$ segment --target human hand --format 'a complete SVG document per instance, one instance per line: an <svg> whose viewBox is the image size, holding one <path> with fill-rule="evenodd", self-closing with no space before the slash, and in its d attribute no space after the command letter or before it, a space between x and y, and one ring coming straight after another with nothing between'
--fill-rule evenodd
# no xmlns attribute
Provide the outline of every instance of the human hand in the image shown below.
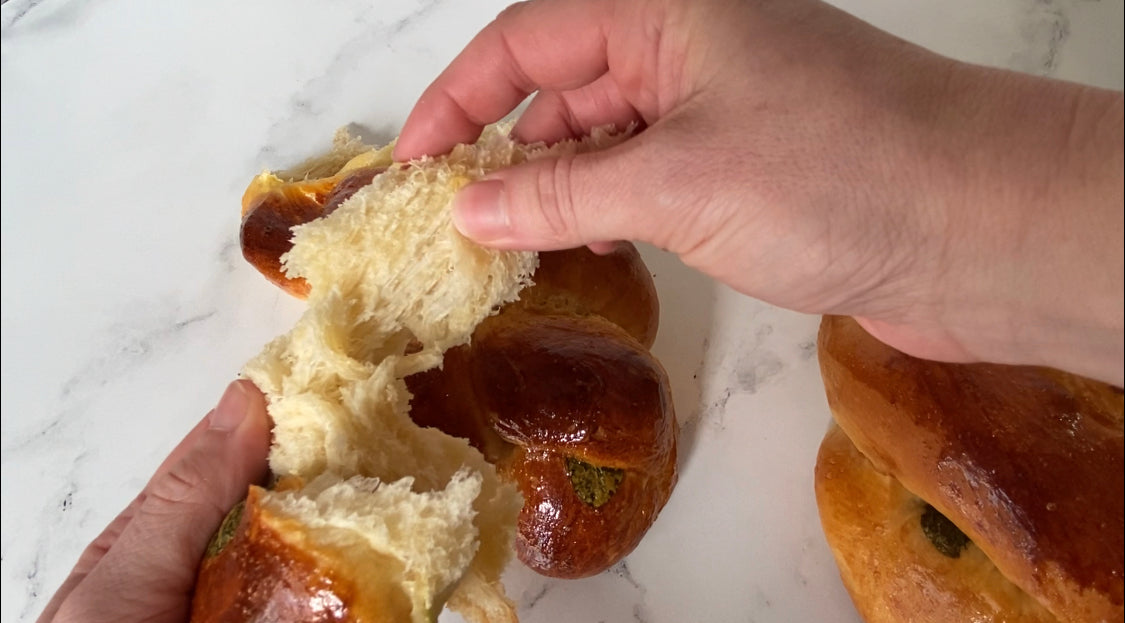
<svg viewBox="0 0 1125 623"><path fill-rule="evenodd" d="M586 133L595 125L639 123L643 132L610 151L533 163L499 172L461 191L453 219L464 234L490 246L544 250L635 238L675 252L689 264L747 294L798 311L855 315L875 336L913 355L949 360L1049 364L1121 384L1123 372L1122 280L1122 102L1120 94L956 63L910 45L820 2L540 0L512 6L484 29L422 95L397 141L396 159L445 152L455 143L473 140L483 124L502 118L529 94L537 92L513 131L519 140L549 142Z"/></svg>
<svg viewBox="0 0 1125 623"><path fill-rule="evenodd" d="M134 501L86 548L72 571L47 606L39 621L117 622L122 621L187 621L197 569L207 544L228 510L245 497L249 484L261 483L269 473L266 461L270 440L270 430L263 394L248 381L237 381L229 386L217 406L176 447Z"/></svg>

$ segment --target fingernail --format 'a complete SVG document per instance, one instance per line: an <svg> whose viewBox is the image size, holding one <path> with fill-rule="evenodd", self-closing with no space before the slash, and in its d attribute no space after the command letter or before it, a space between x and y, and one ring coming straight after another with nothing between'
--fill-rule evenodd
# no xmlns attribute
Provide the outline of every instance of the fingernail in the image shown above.
<svg viewBox="0 0 1125 623"><path fill-rule="evenodd" d="M508 236L511 230L503 181L497 180L484 180L469 185L459 191L453 200L453 222L457 229L464 235L472 239L482 242L494 241Z"/></svg>
<svg viewBox="0 0 1125 623"><path fill-rule="evenodd" d="M211 416L209 423L209 429L219 431L228 431L236 429L245 418L249 404L249 397L241 381L235 381L228 386Z"/></svg>

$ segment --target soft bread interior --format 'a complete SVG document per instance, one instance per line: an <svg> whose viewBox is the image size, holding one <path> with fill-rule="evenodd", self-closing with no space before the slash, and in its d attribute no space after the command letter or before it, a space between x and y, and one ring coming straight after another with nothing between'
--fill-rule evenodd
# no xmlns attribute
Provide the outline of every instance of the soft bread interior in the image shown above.
<svg viewBox="0 0 1125 623"><path fill-rule="evenodd" d="M357 580L361 593L374 587L379 591L398 585L411 601L411 610L436 616L441 604L432 598L454 586L468 568L476 552L477 529L474 525L474 501L480 494L483 477L480 472L461 468L443 489L415 492L413 478L407 476L391 482L357 476L341 481L334 474L324 473L300 490L278 492L264 496L262 506L274 515L301 518L305 535L315 542L316 549L336 552L347 560L347 567L358 574ZM413 554L425 551L428 555L420 558ZM354 610L366 610L361 605L353 604Z"/></svg>
<svg viewBox="0 0 1125 623"><path fill-rule="evenodd" d="M340 537L354 556L357 542L379 557L389 556L402 563L401 584L412 602L411 621L432 620L447 595L452 605L480 621L515 618L498 582L509 556L521 499L513 486L500 482L492 466L465 441L413 424L409 417L409 396L403 378L441 364L443 351L467 341L478 324L528 284L537 262L535 254L486 250L463 238L453 227L449 207L456 190L494 170L545 155L609 146L620 139L602 131L583 141L528 147L510 141L505 127L489 127L475 145L459 145L447 156L391 165L388 148L359 150L353 140L338 138L334 153L286 173L284 177L330 175L355 163L391 166L328 216L294 229L293 250L283 259L289 277L303 277L311 287L307 310L290 332L272 341L243 371L266 393L275 429L269 464L276 475L298 477L305 487L266 493L263 502L277 513L294 518L327 540Z"/></svg>

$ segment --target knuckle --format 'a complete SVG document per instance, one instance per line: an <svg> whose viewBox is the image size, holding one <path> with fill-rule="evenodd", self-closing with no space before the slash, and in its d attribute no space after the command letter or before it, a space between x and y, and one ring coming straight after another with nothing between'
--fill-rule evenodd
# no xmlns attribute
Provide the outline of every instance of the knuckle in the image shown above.
<svg viewBox="0 0 1125 623"><path fill-rule="evenodd" d="M214 512L220 513L224 512L213 491L214 484L208 474L204 462L193 456L189 455L153 483L145 493L144 509L150 513L161 514L185 507L214 507Z"/></svg>
<svg viewBox="0 0 1125 623"><path fill-rule="evenodd" d="M183 461L155 482L153 487L148 496L149 500L158 500L170 503L181 503L189 498L198 485L199 476L196 470L191 467L189 461Z"/></svg>
<svg viewBox="0 0 1125 623"><path fill-rule="evenodd" d="M526 2L515 2L502 9L497 15L495 21L505 21L510 20L524 10Z"/></svg>
<svg viewBox="0 0 1125 623"><path fill-rule="evenodd" d="M536 182L539 208L544 230L542 234L554 241L560 242L570 239L577 231L578 222L572 184L574 159L572 156L565 156L553 160L545 166L541 166L537 171Z"/></svg>
<svg viewBox="0 0 1125 623"><path fill-rule="evenodd" d="M504 8L498 12L496 17L493 21L506 28L510 28L514 26L518 27L523 17L530 12L534 14L535 5L542 4L536 0L518 0L509 4Z"/></svg>

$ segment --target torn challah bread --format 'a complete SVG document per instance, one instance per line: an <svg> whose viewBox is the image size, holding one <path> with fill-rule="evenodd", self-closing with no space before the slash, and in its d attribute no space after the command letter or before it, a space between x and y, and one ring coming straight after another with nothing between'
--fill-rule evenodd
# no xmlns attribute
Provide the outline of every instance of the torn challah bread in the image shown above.
<svg viewBox="0 0 1125 623"><path fill-rule="evenodd" d="M913 622L1121 622L1123 617L1123 400L1120 388L1047 368L985 364L951 364L915 359L879 342L851 318L828 316L822 320L818 342L819 359L827 397L835 422L821 445L816 468L816 494L822 525L845 585L861 615L870 623Z"/></svg>
<svg viewBox="0 0 1125 623"><path fill-rule="evenodd" d="M193 607L193 620L378 621L432 621L446 604L474 621L515 621L517 616L499 581L514 542L523 502L517 482L503 477L469 440L412 421L410 377L441 366L447 350L469 343L476 329L529 285L538 262L536 254L487 250L460 236L451 223L450 204L457 189L491 171L542 156L608 147L622 138L599 130L583 141L567 141L550 147L517 145L507 137L506 128L492 126L474 144L457 146L446 156L393 164L390 146L375 150L345 135L338 136L332 152L285 172L261 174L249 187L243 201L242 247L247 259L275 283L308 301L308 309L291 331L270 343L243 371L265 392L274 426L270 465L277 481L269 488L252 488L243 506L231 512L202 562ZM653 358L658 381L647 389L667 401L667 380ZM457 433L457 422L445 414L445 429ZM674 423L669 401L659 417ZM664 450L674 459L674 444Z"/></svg>

